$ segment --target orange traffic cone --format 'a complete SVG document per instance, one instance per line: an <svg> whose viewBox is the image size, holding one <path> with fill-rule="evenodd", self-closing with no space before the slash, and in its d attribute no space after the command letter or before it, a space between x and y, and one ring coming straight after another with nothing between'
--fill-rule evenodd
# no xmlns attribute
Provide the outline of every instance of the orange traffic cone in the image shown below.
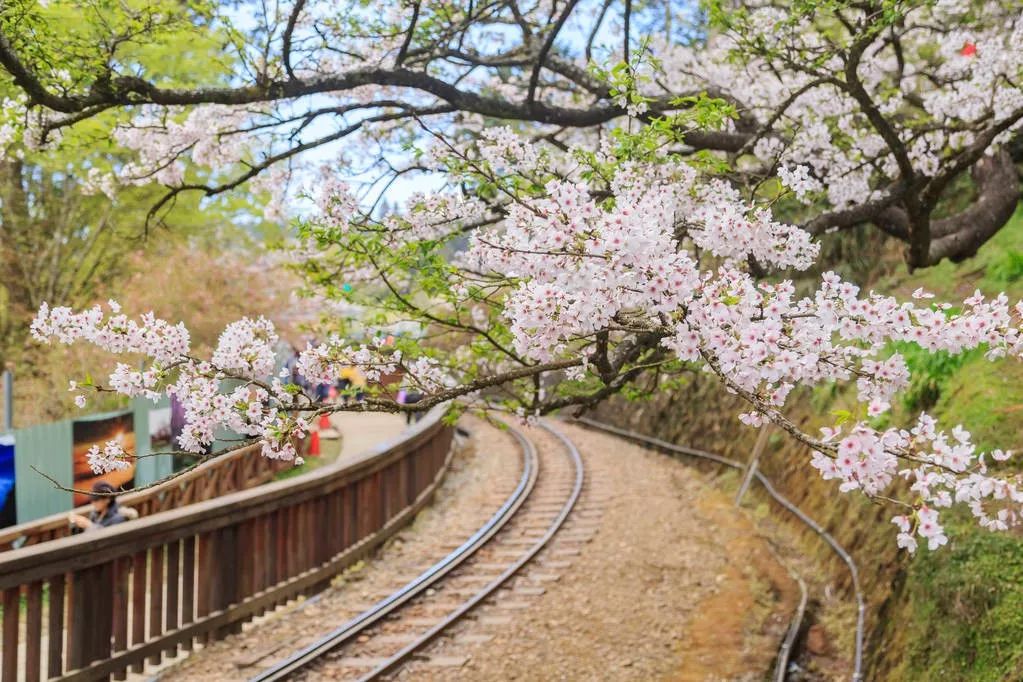
<svg viewBox="0 0 1023 682"><path fill-rule="evenodd" d="M310 439L308 456L317 457L321 455L320 446L320 439L318 431L312 431L310 434Z"/></svg>
<svg viewBox="0 0 1023 682"><path fill-rule="evenodd" d="M318 429L324 430L332 428L329 415L327 414L322 414L319 419Z"/></svg>

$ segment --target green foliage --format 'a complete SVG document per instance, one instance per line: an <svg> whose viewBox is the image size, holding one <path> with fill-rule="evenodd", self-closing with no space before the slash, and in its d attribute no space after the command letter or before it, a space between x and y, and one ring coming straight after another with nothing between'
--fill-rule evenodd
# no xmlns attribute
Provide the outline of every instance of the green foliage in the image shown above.
<svg viewBox="0 0 1023 682"><path fill-rule="evenodd" d="M464 403L454 401L450 403L441 419L445 425L454 427L461 417L468 412L469 406Z"/></svg>
<svg viewBox="0 0 1023 682"><path fill-rule="evenodd" d="M988 532L974 529L972 520L961 517L949 524L954 538L942 552L921 552L911 566L908 587L909 622L905 623L908 645L906 679L989 681L1018 680L1023 676L1023 553L1018 537L1009 534Z"/></svg>
<svg viewBox="0 0 1023 682"><path fill-rule="evenodd" d="M0 5L0 23L6 35L13 37L12 46L32 69L40 73L46 85L58 87L87 80L104 72L110 63L116 63L123 72L142 74L166 86L209 84L220 82L226 72L218 67L220 60L210 52L232 44L237 37L221 17L216 26L209 25L218 4L199 0L85 0L41 3L36 0L11 0ZM190 68L180 68L186 62Z"/></svg>
<svg viewBox="0 0 1023 682"><path fill-rule="evenodd" d="M992 263L987 269L986 273L987 279L993 282L1004 283L1013 283L1023 278L1023 252L1013 249L1009 249L1002 253L999 258Z"/></svg>
<svg viewBox="0 0 1023 682"><path fill-rule="evenodd" d="M893 350L901 354L906 362L911 374L910 386L902 395L903 407L909 411L918 411L927 410L937 404L947 384L963 366L972 360L983 355L984 349L980 348L955 355L945 351L929 351L912 342L898 342L892 344Z"/></svg>

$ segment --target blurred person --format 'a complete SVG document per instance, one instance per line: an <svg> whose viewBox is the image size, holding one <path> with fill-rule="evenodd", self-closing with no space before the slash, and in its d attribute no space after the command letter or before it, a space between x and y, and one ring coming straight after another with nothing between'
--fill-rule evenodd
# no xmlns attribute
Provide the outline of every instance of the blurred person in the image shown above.
<svg viewBox="0 0 1023 682"><path fill-rule="evenodd" d="M91 510L87 516L74 513L69 513L69 521L75 532L88 531L115 525L128 520L126 515L122 513L115 496L117 490L110 484L105 481L99 481L93 485L90 500Z"/></svg>
<svg viewBox="0 0 1023 682"><path fill-rule="evenodd" d="M344 404L348 404L352 390L355 390L355 397L356 401L362 401L364 397L364 390L367 383L365 375L356 367L347 366L342 368L339 374L339 385L343 384L344 388L341 394Z"/></svg>

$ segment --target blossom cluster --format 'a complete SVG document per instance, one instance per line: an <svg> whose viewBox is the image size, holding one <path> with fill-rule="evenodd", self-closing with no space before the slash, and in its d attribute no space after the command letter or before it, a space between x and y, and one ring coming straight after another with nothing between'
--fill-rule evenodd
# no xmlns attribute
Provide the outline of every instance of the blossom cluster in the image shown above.
<svg viewBox="0 0 1023 682"><path fill-rule="evenodd" d="M746 266L751 259L766 267L806 269L816 260L817 246L804 231L774 221L768 209L748 203L723 182L703 180L687 165L667 160L657 163L622 162L605 191L597 192L581 175L564 174L562 163L538 195L520 195L507 206L505 219L494 226L473 230L469 250L458 259L468 280L485 271L506 284L502 310L517 353L538 364L575 356L586 363L594 336L609 333L620 341L638 333L657 335L677 359L705 367L750 402L753 410L740 418L752 426L776 419L794 429L782 416L793 388L837 381L854 384L863 415L818 436L794 434L817 451L809 463L826 479L838 480L841 489L886 499L899 479L907 481L911 523L934 548L943 542L938 510L954 503L966 505L985 528L999 529L1016 522L1023 497L1018 482L990 475L985 461L1005 459L1004 452L978 453L962 426L947 435L924 413L911 430L873 426L910 382L910 371L894 345L907 341L927 350L955 353L983 347L988 359L1023 356L1022 303L1011 306L1004 294L989 299L977 292L956 308L918 290L912 302L866 291L828 271L811 295L799 297L792 282L757 279ZM541 175L528 145L507 132L490 136L497 151L481 144L481 158L502 160L505 174ZM911 550L916 546L903 537L899 544ZM576 367L573 377L584 377L587 371ZM400 231L398 238L415 239L415 235ZM456 297L466 290L453 285Z"/></svg>
<svg viewBox="0 0 1023 682"><path fill-rule="evenodd" d="M144 107L132 124L119 126L114 132L114 139L125 148L136 151L139 155L137 160L122 167L118 173L118 179L128 184L146 184L154 180L168 186L179 186L184 180L185 165L183 159L186 155L199 166L216 169L236 163L249 154L252 137L239 131L254 115L252 109L219 105L205 105L183 112L179 110L160 107Z"/></svg>
<svg viewBox="0 0 1023 682"><path fill-rule="evenodd" d="M103 473L118 470L127 470L131 465L128 455L117 441L107 441L101 450L100 445L92 445L86 454L87 462L93 471L97 473Z"/></svg>
<svg viewBox="0 0 1023 682"><path fill-rule="evenodd" d="M144 368L118 362L105 387L71 382L79 408L86 405L85 393L100 389L111 390L125 396L157 399L165 394L175 396L184 407L185 425L177 443L186 451L203 453L212 445L218 428L262 439L266 456L290 459L296 457L293 439L303 437L309 427L305 419L288 412L295 404L294 394L277 378L272 377L276 362L274 347L278 339L274 326L268 320L244 318L229 325L222 334L209 362L192 357L189 352L189 335L183 324L173 325L148 313L135 320L125 316L116 301L109 301L110 315L98 306L77 313L65 307L42 306L32 325L32 333L39 341L69 343L86 341L115 354L132 354L143 361ZM124 466L124 452L113 441L89 454L89 464L99 473Z"/></svg>
<svg viewBox="0 0 1023 682"><path fill-rule="evenodd" d="M1022 305L977 293L955 308L918 291L910 302L866 291L828 271L810 294L800 296L789 279L757 277L751 267L806 270L816 261L818 246L804 230L776 221L768 208L749 201L722 181L705 178L681 160L622 160L606 149L592 163L615 174L602 184L588 166L565 162L583 156L579 150L537 156L509 131L496 131L474 151L459 150L451 165L454 181L479 182L481 173L507 197L501 219L480 224L478 203L451 193L426 200L414 196L403 212L379 220L362 215L343 183L324 185L308 251L319 247L341 256L335 277L378 282L364 300L392 300L395 309L431 324L459 325L451 311L473 311L459 329L500 345L506 365L474 363L471 343L460 343L443 364L425 344L412 354L373 338L367 342L334 336L301 350L296 370L313 384L337 381L346 366L360 367L371 382L402 369L410 386L439 399L469 394L484 399L473 382L483 371L496 380L508 365L540 373L545 363L560 363L583 381L593 377L594 339L623 347L642 339L677 361L705 369L750 403L747 424L777 423L816 452L807 463L844 490L896 501L906 511L896 517L899 545L914 551L919 536L935 549L946 541L938 510L957 504L967 507L984 527L997 531L1017 522L1023 494L1017 480L1000 477L988 467L1007 453L978 453L962 426L945 432L925 413L908 429L876 426L910 378L906 362L893 348L900 341L951 354L982 347L990 359L1023 355ZM110 317L97 307L80 313L44 306L32 328L37 337L69 343L84 340L116 352L141 353L149 363L143 371L122 363L110 378L111 388L125 395L174 394L185 407L186 428L179 444L194 452L208 447L217 428L227 428L261 440L266 456L295 458L294 439L309 430L305 416L326 410L273 375L276 332L268 320L243 319L226 327L209 361L190 357L185 329L148 316L130 321L112 304ZM783 416L794 388L839 381L854 386L859 408L848 421L817 436L802 432ZM422 253L437 253L467 231L468 247L448 260L419 309L393 285L393 277L411 284ZM500 344L507 334L511 350Z"/></svg>

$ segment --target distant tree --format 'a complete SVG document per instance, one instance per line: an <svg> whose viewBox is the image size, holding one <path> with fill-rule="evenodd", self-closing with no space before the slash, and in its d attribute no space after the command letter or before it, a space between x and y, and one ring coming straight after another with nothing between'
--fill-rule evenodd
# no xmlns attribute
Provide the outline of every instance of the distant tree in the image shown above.
<svg viewBox="0 0 1023 682"><path fill-rule="evenodd" d="M161 196L158 185L133 186L112 181L110 172L131 162L130 151L109 138L107 128L113 119L99 115L63 135L60 147L42 148L14 132L25 125L25 95L10 81L0 82L0 98L5 106L0 118L0 302L0 364L18 359L28 339L28 325L41 303L80 306L93 302L98 292L109 288L112 282L125 274L125 258L147 247L149 213ZM264 202L257 198L233 197L229 200L200 204L200 197L193 196L176 203L173 223L179 236L200 233L222 245L235 229L229 223L237 217L255 226ZM170 35L160 47L136 45L131 54L149 71L172 79L174 73L192 73L218 54L216 36L201 40L181 34L177 42ZM74 28L72 11L54 7L54 11ZM108 25L94 14L88 25ZM28 367L20 367L20 373L33 371Z"/></svg>

